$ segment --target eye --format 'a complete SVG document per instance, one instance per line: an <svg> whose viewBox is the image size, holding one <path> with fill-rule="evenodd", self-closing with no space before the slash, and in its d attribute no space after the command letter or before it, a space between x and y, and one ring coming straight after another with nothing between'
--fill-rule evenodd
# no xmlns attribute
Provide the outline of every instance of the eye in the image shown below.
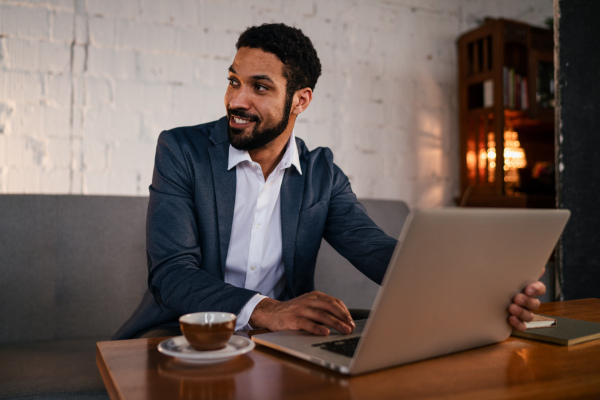
<svg viewBox="0 0 600 400"><path fill-rule="evenodd" d="M229 86L236 87L240 86L239 85L238 81L233 78L227 78L227 79L229 82Z"/></svg>
<svg viewBox="0 0 600 400"><path fill-rule="evenodd" d="M260 84L256 84L255 87L255 89L259 92L264 92L268 90L268 87L265 86Z"/></svg>

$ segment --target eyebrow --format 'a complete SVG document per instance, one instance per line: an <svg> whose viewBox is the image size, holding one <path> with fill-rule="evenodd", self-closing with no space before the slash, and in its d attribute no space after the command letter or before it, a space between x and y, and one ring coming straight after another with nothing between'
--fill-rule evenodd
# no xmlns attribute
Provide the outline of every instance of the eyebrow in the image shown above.
<svg viewBox="0 0 600 400"><path fill-rule="evenodd" d="M257 75L254 75L250 77L254 80L264 80L268 81L272 83L276 83L267 75L261 74ZM228 70L232 73L237 74L237 73L233 67L234 66L230 66Z"/></svg>

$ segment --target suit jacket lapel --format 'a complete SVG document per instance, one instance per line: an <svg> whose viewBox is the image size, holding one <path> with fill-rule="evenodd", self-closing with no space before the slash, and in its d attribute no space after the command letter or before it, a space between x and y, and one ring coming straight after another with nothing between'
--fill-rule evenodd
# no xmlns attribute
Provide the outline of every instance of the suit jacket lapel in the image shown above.
<svg viewBox="0 0 600 400"><path fill-rule="evenodd" d="M284 264L288 294L290 298L295 297L293 282L293 273L295 253L295 245L299 214L302 202L305 180L305 175L300 173L293 167L289 167L285 172L280 192L281 200L281 218L282 240L282 256ZM301 157L300 161L302 170L306 172L306 164Z"/></svg>
<svg viewBox="0 0 600 400"><path fill-rule="evenodd" d="M208 149L211 161L213 176L216 202L219 236L219 246L221 261L221 270L222 278L224 277L225 265L232 227L236 192L236 169L227 170L228 165L229 143L227 135L227 119L222 117L217 123L210 138L216 145Z"/></svg>

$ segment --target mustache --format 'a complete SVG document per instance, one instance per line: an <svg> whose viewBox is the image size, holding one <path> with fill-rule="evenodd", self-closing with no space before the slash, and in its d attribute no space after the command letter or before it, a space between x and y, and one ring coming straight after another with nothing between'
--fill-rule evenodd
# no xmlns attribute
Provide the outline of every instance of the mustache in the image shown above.
<svg viewBox="0 0 600 400"><path fill-rule="evenodd" d="M260 118L256 115L249 113L244 110L240 109L234 109L228 108L228 112L229 116L235 116L241 118L247 119L254 122L258 122Z"/></svg>

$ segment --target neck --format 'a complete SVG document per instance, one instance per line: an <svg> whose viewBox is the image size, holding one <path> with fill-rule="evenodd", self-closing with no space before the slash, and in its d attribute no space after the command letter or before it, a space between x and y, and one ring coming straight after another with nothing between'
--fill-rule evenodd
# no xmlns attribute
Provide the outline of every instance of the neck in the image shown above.
<svg viewBox="0 0 600 400"><path fill-rule="evenodd" d="M261 148L249 151L249 155L253 161L258 163L261 167L265 181L279 163L285 153L287 144L292 132L293 125L291 125L278 137Z"/></svg>

